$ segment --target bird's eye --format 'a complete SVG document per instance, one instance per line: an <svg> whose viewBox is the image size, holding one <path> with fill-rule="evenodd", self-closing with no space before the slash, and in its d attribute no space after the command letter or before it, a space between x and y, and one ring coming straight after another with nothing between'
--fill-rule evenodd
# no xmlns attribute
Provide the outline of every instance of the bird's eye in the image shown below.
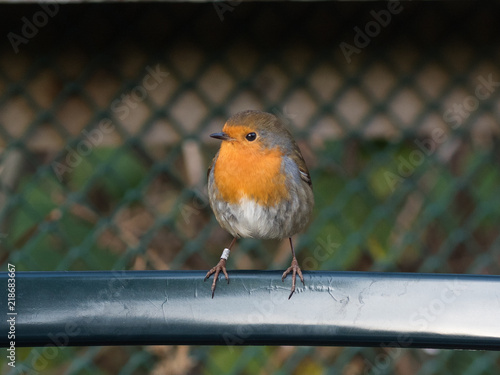
<svg viewBox="0 0 500 375"><path fill-rule="evenodd" d="M256 133L252 132L250 134L249 132L246 136L246 139L251 142L252 141L254 141L255 140L257 136Z"/></svg>

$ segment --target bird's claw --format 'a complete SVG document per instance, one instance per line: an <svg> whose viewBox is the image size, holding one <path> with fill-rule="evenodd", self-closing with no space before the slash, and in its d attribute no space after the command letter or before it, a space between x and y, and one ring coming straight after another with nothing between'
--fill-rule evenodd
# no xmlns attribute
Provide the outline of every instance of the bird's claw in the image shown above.
<svg viewBox="0 0 500 375"><path fill-rule="evenodd" d="M292 261L291 266L286 269L282 276L282 283L290 272L292 272L292 283L291 292L288 298L289 299L290 299L295 291L296 285L296 274L298 274L303 284L305 285L302 273L297 261L295 257L293 257Z"/></svg>
<svg viewBox="0 0 500 375"><path fill-rule="evenodd" d="M204 280L205 281L214 273L214 277L211 289L212 291L212 298L214 298L214 295L219 274L222 271L229 285L229 278L226 270L225 263L226 265L226 260L221 258L217 265L207 272L207 273Z"/></svg>

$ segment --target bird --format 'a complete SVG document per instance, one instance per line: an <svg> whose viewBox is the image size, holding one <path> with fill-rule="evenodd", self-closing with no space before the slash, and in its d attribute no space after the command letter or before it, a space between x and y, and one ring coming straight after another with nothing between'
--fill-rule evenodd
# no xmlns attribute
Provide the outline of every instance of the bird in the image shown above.
<svg viewBox="0 0 500 375"><path fill-rule="evenodd" d="M229 278L226 268L226 262L237 238L276 239L282 240L288 238L292 256L292 262L282 275L283 283L288 274L292 273L292 285L289 300L296 290L296 275L299 275L301 282L305 285L303 275L296 258L292 240L293 235L303 230L311 219L314 203L311 177L299 147L281 119L273 114L255 110L247 110L235 114L228 119L220 132L211 134L210 137L221 140L220 148L213 159L207 173L209 203L220 226L232 235L233 239L228 247L224 249L218 264L207 272L204 281L214 274L211 290L213 299L220 271L229 284Z"/></svg>

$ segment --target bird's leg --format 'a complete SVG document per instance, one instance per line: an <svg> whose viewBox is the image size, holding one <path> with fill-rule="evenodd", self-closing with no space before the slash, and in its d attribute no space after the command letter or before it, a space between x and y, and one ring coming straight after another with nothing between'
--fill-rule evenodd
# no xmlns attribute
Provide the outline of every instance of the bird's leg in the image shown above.
<svg viewBox="0 0 500 375"><path fill-rule="evenodd" d="M282 281L285 281L284 280L289 273L292 272L292 285L291 292L288 299L290 299L294 292L295 292L296 282L296 274L298 274L303 284L305 285L302 273L297 261L294 250L291 237L289 239L292 255L292 259L291 266L283 273L282 277Z"/></svg>
<svg viewBox="0 0 500 375"><path fill-rule="evenodd" d="M229 278L226 269L225 264L226 266L226 261L229 255L229 253L236 241L236 236L227 248L223 252L220 260L217 265L208 271L205 277L204 282L214 273L214 277L211 289L212 291L212 298L214 297L214 293L216 288L216 284L218 280L219 273L222 271L229 285Z"/></svg>

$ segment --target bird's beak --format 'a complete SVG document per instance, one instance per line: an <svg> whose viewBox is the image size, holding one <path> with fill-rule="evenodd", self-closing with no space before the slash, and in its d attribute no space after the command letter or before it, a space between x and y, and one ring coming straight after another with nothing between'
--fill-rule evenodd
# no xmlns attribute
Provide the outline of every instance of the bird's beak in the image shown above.
<svg viewBox="0 0 500 375"><path fill-rule="evenodd" d="M225 141L233 139L229 136L229 135L223 132L218 132L220 133L214 133L210 135L210 137L218 139Z"/></svg>

